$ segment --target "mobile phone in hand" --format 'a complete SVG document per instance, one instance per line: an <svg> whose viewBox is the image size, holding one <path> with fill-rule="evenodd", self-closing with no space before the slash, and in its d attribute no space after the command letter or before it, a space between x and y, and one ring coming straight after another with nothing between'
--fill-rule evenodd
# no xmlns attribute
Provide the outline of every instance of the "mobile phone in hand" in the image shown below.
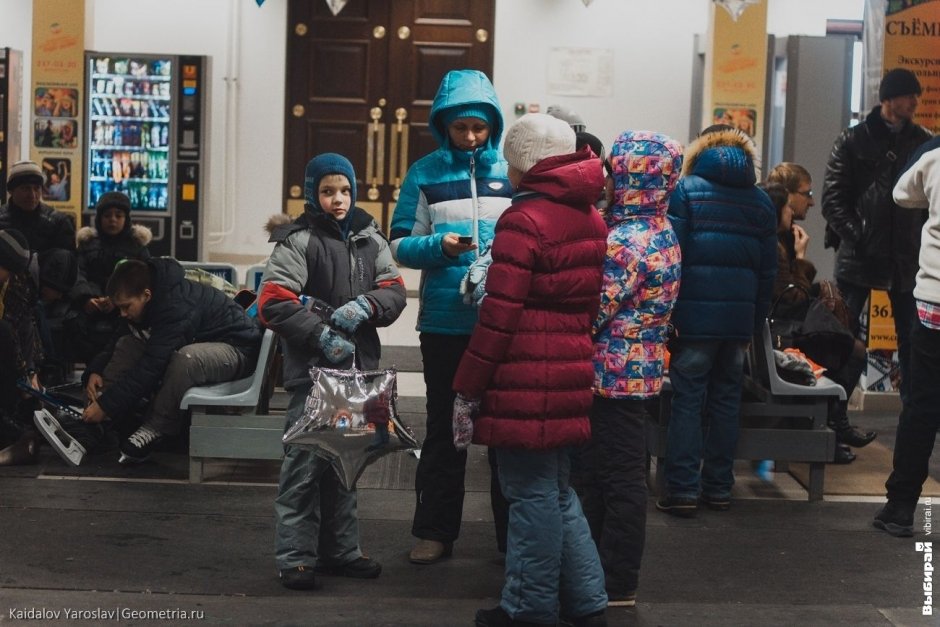
<svg viewBox="0 0 940 627"><path fill-rule="evenodd" d="M458 236L458 242L462 244L472 244L472 240L473 241L471 236Z"/></svg>

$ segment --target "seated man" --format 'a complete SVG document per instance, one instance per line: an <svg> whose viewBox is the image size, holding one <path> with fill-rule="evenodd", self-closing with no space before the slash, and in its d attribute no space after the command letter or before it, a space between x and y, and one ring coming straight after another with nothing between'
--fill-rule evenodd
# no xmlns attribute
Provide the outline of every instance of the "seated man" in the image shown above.
<svg viewBox="0 0 940 627"><path fill-rule="evenodd" d="M128 431L127 425L139 400L155 395L144 414L143 424L120 444L123 463L144 461L163 437L178 434L184 420L179 408L181 399L189 387L232 380L246 376L257 360L262 332L256 322L247 316L242 308L218 290L186 279L179 263L171 258L157 258L146 261L129 260L119 263L107 284L107 295L128 324L129 333L120 336L90 363L85 375L85 387L88 403L83 415L84 422L97 423L109 418L115 421L119 430Z"/></svg>

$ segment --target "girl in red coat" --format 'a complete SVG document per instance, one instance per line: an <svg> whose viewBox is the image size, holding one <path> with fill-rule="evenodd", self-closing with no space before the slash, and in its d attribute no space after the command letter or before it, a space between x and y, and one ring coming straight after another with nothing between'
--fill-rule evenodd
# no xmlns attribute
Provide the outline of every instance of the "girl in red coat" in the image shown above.
<svg viewBox="0 0 940 627"><path fill-rule="evenodd" d="M498 220L492 250L493 262L489 270L479 320L455 377L455 417L472 415L473 442L496 448L501 487L510 505L505 587L498 608L477 611L476 625L508 625L521 621L538 624L557 624L560 611L577 625L603 625L607 599L602 568L579 502L569 485L570 449L590 438L589 413L593 381L591 326L598 310L607 232L604 222L592 205L604 185L601 165L587 148L575 153L575 134L566 123L545 114L528 114L507 131L504 150L514 191L513 204Z"/></svg>

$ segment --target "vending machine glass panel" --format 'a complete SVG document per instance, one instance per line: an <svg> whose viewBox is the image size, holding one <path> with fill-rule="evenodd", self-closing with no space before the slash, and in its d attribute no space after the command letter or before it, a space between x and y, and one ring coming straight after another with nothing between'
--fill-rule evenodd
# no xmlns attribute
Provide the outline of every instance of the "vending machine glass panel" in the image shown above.
<svg viewBox="0 0 940 627"><path fill-rule="evenodd" d="M173 121L174 71L173 58L109 54L86 56L89 99L87 208L93 208L102 194L111 191L119 191L128 195L133 211L150 215L166 215L170 212L172 164L170 146L174 134Z"/></svg>

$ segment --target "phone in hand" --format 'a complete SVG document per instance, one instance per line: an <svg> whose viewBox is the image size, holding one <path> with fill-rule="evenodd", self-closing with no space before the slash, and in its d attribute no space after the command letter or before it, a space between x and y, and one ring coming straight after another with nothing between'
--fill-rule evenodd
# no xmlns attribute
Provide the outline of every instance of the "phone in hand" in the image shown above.
<svg viewBox="0 0 940 627"><path fill-rule="evenodd" d="M473 242L472 236L458 236L458 242L462 244L472 244Z"/></svg>

